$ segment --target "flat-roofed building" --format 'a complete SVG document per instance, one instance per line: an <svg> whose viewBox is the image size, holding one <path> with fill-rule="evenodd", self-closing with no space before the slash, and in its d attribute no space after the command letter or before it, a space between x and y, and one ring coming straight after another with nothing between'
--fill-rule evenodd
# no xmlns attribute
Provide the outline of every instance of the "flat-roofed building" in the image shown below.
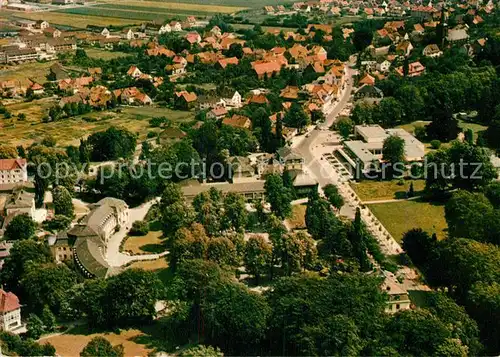
<svg viewBox="0 0 500 357"><path fill-rule="evenodd" d="M379 171L383 153L383 146L384 140L390 136L398 136L404 140L405 158L405 162L417 162L422 160L425 155L425 148L423 144L412 135L403 129L398 128L390 129L384 129L378 125L356 125L354 131L355 135L362 140L350 140L344 142L344 147L336 151L356 170L360 169L362 173Z"/></svg>

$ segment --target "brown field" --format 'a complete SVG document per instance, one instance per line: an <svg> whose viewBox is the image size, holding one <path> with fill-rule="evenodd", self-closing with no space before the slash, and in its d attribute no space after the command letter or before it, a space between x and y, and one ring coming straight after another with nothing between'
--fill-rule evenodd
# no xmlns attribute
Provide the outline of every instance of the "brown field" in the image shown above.
<svg viewBox="0 0 500 357"><path fill-rule="evenodd" d="M152 7L170 9L192 11L204 12L223 13L231 13L247 9L247 7L235 6L210 5L194 4L178 2L148 1L124 0L120 1L120 5L137 6L145 7L145 9ZM116 0L100 0L97 2L104 3L116 3Z"/></svg>
<svg viewBox="0 0 500 357"><path fill-rule="evenodd" d="M165 256L160 258L156 260L138 261L137 261L127 267L130 269L134 268L147 270L148 271L154 271L168 268L168 263Z"/></svg>
<svg viewBox="0 0 500 357"><path fill-rule="evenodd" d="M123 251L130 251L133 255L140 254L145 254L152 253L161 252L165 250L162 237L162 231L150 231L147 235L143 236L131 236L127 237L125 242L123 246Z"/></svg>
<svg viewBox="0 0 500 357"><path fill-rule="evenodd" d="M78 356L82 350L93 337L100 336L105 338L113 345L123 344L124 348L124 352L125 356L147 356L152 350L141 344L134 342L137 337L144 335L144 333L138 330L127 330L125 331L121 331L120 334L110 333L103 334L105 333L87 335L79 334L68 334L51 337L45 339L41 339L39 343L50 343L55 347L57 355L64 356Z"/></svg>
<svg viewBox="0 0 500 357"><path fill-rule="evenodd" d="M32 20L40 20L42 19L54 24L63 25L79 28L85 28L89 25L100 26L107 26L111 25L118 26L137 24L141 22L140 20L136 20L111 17L104 17L81 15L61 13L51 12L42 12L40 13L15 13L16 17L19 17Z"/></svg>
<svg viewBox="0 0 500 357"><path fill-rule="evenodd" d="M121 108L122 112L118 113L109 111L93 112L81 116L48 123L44 123L40 120L55 102L45 99L33 102L16 104L6 106L13 115L12 119L2 121L3 125L0 135L0 142L12 145L29 145L39 139L49 135L54 137L59 145L78 145L80 139L98 131L103 131L112 126L123 127L130 131L139 135L139 140L144 140L149 131L157 131L160 129L151 129L149 125L149 119L155 116L165 116L174 122L191 121L194 117L194 112L174 111L166 108L144 107L131 107ZM26 113L27 121L19 121L14 117L21 112ZM86 121L82 118L90 118L97 121Z"/></svg>
<svg viewBox="0 0 500 357"><path fill-rule="evenodd" d="M26 63L18 65L0 66L0 81L11 80L19 80L22 84L26 84L28 79L32 79L32 80L41 84L47 81L46 76L48 73L49 68L53 65L53 62L35 62L33 63Z"/></svg>
<svg viewBox="0 0 500 357"><path fill-rule="evenodd" d="M292 215L291 217L287 219L288 224L291 229L302 229L306 228L305 217L305 215L307 207L306 205L293 205L292 208Z"/></svg>

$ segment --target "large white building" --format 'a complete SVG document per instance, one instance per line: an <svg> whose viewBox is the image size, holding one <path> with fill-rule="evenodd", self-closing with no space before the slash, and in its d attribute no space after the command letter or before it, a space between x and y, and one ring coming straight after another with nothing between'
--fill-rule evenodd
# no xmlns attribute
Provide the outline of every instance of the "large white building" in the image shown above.
<svg viewBox="0 0 500 357"><path fill-rule="evenodd" d="M422 160L425 155L425 148L423 143L422 143L412 135L403 129L396 128L394 129L384 129L378 125L357 125L353 131L358 140L344 141L344 148L338 150L338 152L354 169L359 170L363 173L367 173L371 171L377 171L382 159L383 154L382 152L384 140L390 136L397 136L403 139L405 143L405 162L417 162Z"/></svg>
<svg viewBox="0 0 500 357"><path fill-rule="evenodd" d="M10 292L6 292L0 288L0 330L5 331L11 332L16 330L22 327L21 316L21 306L18 297L14 294Z"/></svg>
<svg viewBox="0 0 500 357"><path fill-rule="evenodd" d="M0 159L0 184L5 184L22 183L27 182L28 178L27 169L27 163L25 159Z"/></svg>

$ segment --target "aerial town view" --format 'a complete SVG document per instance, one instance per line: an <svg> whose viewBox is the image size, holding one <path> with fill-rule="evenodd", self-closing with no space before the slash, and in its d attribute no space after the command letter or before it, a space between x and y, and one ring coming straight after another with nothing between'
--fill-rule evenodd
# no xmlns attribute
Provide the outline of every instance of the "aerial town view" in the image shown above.
<svg viewBox="0 0 500 357"><path fill-rule="evenodd" d="M500 349L500 6L497 0L203 0L0 0L0 356L209 356L499 356Z"/></svg>

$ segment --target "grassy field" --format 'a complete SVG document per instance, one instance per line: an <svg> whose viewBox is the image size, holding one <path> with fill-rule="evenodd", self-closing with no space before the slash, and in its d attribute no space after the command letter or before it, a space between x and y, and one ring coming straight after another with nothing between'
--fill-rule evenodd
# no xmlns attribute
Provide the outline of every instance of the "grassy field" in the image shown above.
<svg viewBox="0 0 500 357"><path fill-rule="evenodd" d="M381 222L391 234L398 242L402 240L403 234L409 230L415 228L421 228L431 234L435 232L440 240L446 237L447 224L444 215L444 205L414 200L412 201L405 201L368 205L373 213Z"/></svg>
<svg viewBox="0 0 500 357"><path fill-rule="evenodd" d="M188 1L149 1L127 0L123 0L118 3L125 6L133 6L142 7L146 9L151 8L173 9L185 11L188 13L192 11L197 12L224 13L231 13L243 10L248 8L250 2L244 2L242 1L240 5L234 5L231 1L216 3L218 4L211 4L204 1L196 1L192 2ZM101 0L97 3L105 3L116 4L116 0Z"/></svg>
<svg viewBox="0 0 500 357"><path fill-rule="evenodd" d="M476 140L478 136L478 133L486 130L487 128L488 127L480 124L468 122L460 120L459 123L460 129L461 127L464 132L470 129L473 131L474 140Z"/></svg>
<svg viewBox="0 0 500 357"><path fill-rule="evenodd" d="M349 183L362 201L387 200L405 198L405 195L408 191L412 181L416 195L425 188L425 180L405 180L403 185L398 185L399 180L385 181L380 181L367 180L357 183Z"/></svg>
<svg viewBox="0 0 500 357"><path fill-rule="evenodd" d="M72 333L56 336L40 340L40 343L50 343L55 347L57 355L64 356L79 356L81 351L93 337L100 336L106 338L113 345L123 344L124 348L124 354L127 356L145 356L153 350L143 345L138 343L133 340L140 340L140 337L144 336L143 332L139 330L126 330L119 333L121 334L111 333L88 334Z"/></svg>
<svg viewBox="0 0 500 357"><path fill-rule="evenodd" d="M161 231L150 231L147 235L143 236L131 236L127 237L125 242L123 246L123 251L130 252L135 255L138 254L159 253L165 251L164 239L162 239L162 235L163 235Z"/></svg>
<svg viewBox="0 0 500 357"><path fill-rule="evenodd" d="M168 263L165 257L163 257L156 260L139 261L135 262L129 266L128 265L128 269L136 268L139 269L143 269L149 271L155 271L162 270L168 268Z"/></svg>
<svg viewBox="0 0 500 357"><path fill-rule="evenodd" d="M138 134L141 141L145 139L148 132L154 130L149 127L149 119L156 116L165 116L173 122L184 122L193 120L194 116L193 112L176 111L165 108L145 107L129 107L121 108L121 113L108 111L94 112L81 116L48 123L42 123L41 119L48 109L55 103L47 99L29 103L24 103L13 105L7 105L8 109L14 116L21 112L26 113L27 121L19 121L15 118L2 121L3 127L0 133L0 142L15 145L29 145L33 142L48 135L54 136L59 145L78 145L80 138L85 137L95 132L102 131L112 126L123 127L134 133Z"/></svg>
<svg viewBox="0 0 500 357"><path fill-rule="evenodd" d="M49 67L53 65L53 62L37 62L33 63L26 63L18 65L0 66L0 81L11 80L19 80L23 83L27 82L28 79L32 79L34 81L39 83L43 83L47 81L46 76L48 72Z"/></svg>
<svg viewBox="0 0 500 357"><path fill-rule="evenodd" d="M90 48L85 48L85 51L88 57L94 58L98 59L109 60L121 57L125 57L130 56L130 54L122 52L116 51L110 51L92 47Z"/></svg>
<svg viewBox="0 0 500 357"><path fill-rule="evenodd" d="M76 28L85 28L89 25L100 26L123 26L136 24L140 24L141 20L134 20L116 17L104 17L84 15L67 14L59 12L42 12L38 13L16 13L15 16L26 19L35 20L45 20L52 24L70 26Z"/></svg>

